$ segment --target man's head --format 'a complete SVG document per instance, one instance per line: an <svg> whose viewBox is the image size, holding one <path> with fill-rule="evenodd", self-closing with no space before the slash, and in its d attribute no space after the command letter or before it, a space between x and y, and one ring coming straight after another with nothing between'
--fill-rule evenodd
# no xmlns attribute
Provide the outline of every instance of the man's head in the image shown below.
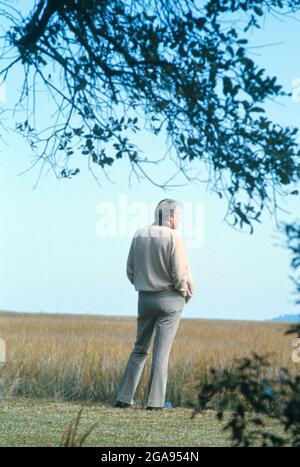
<svg viewBox="0 0 300 467"><path fill-rule="evenodd" d="M168 199L168 198L160 201L156 207L155 212L155 222L153 223L164 226L168 226L173 229L176 229L179 223L180 219L181 207L180 203L173 199Z"/></svg>

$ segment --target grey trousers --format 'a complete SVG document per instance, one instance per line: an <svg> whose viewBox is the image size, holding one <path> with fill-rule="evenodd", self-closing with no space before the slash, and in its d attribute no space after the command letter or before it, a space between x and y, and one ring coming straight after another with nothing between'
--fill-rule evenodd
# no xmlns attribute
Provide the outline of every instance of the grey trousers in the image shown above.
<svg viewBox="0 0 300 467"><path fill-rule="evenodd" d="M119 385L117 393L117 400L129 404L133 404L133 398L141 376L147 357L150 352L150 347L153 341L153 353L151 371L148 392L148 399L147 406L156 407L163 407L165 402L165 398L167 383L169 356L181 316L182 311L185 303L185 298L174 289L163 294L154 292L139 292L138 301L137 334L133 350L130 355L122 378Z"/></svg>

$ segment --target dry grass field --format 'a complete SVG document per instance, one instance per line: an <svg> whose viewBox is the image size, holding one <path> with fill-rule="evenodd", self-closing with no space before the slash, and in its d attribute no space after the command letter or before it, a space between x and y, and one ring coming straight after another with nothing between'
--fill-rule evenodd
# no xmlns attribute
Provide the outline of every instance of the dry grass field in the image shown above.
<svg viewBox="0 0 300 467"><path fill-rule="evenodd" d="M121 317L58 315L0 312L0 337L5 339L7 346L7 363L0 371L0 394L5 397L18 396L45 398L52 400L79 401L91 401L109 404L114 402L118 383L135 340L136 324L136 317ZM224 368L229 367L236 358L246 356L254 351L260 354L269 354L271 363L269 373L277 372L282 365L299 370L292 362L292 337L283 335L287 325L274 323L185 319L183 315L170 357L168 386L166 399L172 401L176 407L192 407L196 400L196 385L204 381L210 367ZM147 360L142 378L135 397L136 404L146 404L147 382L151 361L151 354Z"/></svg>

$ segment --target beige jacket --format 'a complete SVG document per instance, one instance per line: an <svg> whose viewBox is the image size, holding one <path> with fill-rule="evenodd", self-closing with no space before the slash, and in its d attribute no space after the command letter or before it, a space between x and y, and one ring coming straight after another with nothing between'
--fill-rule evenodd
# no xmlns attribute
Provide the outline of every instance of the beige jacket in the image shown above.
<svg viewBox="0 0 300 467"><path fill-rule="evenodd" d="M167 226L160 226L156 224L151 224L137 230L132 240L127 261L127 277L134 286L136 291L148 291L165 292L172 289L177 289L179 293L185 297L187 302L191 297L194 291L194 285L183 239L177 231Z"/></svg>

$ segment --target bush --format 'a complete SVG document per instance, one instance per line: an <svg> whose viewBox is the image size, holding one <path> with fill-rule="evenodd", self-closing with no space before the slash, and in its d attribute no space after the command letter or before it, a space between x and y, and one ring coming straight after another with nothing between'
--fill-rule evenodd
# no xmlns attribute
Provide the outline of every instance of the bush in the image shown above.
<svg viewBox="0 0 300 467"><path fill-rule="evenodd" d="M232 369L220 371L215 369L210 369L210 375L206 383L199 388L198 395L198 404L195 408L192 417L206 408L208 404L216 400L218 405L217 416L219 420L223 420L225 412L230 409L229 421L225 425L224 430L230 430L233 446L271 446L275 447L285 446L300 447L300 374L293 375L288 369L282 367L277 377L266 378L269 362L267 357L253 353L250 357L237 360ZM287 333L297 333L300 337L300 325L292 327ZM284 429L282 435L278 433L277 425ZM276 429L275 433L272 428Z"/></svg>

